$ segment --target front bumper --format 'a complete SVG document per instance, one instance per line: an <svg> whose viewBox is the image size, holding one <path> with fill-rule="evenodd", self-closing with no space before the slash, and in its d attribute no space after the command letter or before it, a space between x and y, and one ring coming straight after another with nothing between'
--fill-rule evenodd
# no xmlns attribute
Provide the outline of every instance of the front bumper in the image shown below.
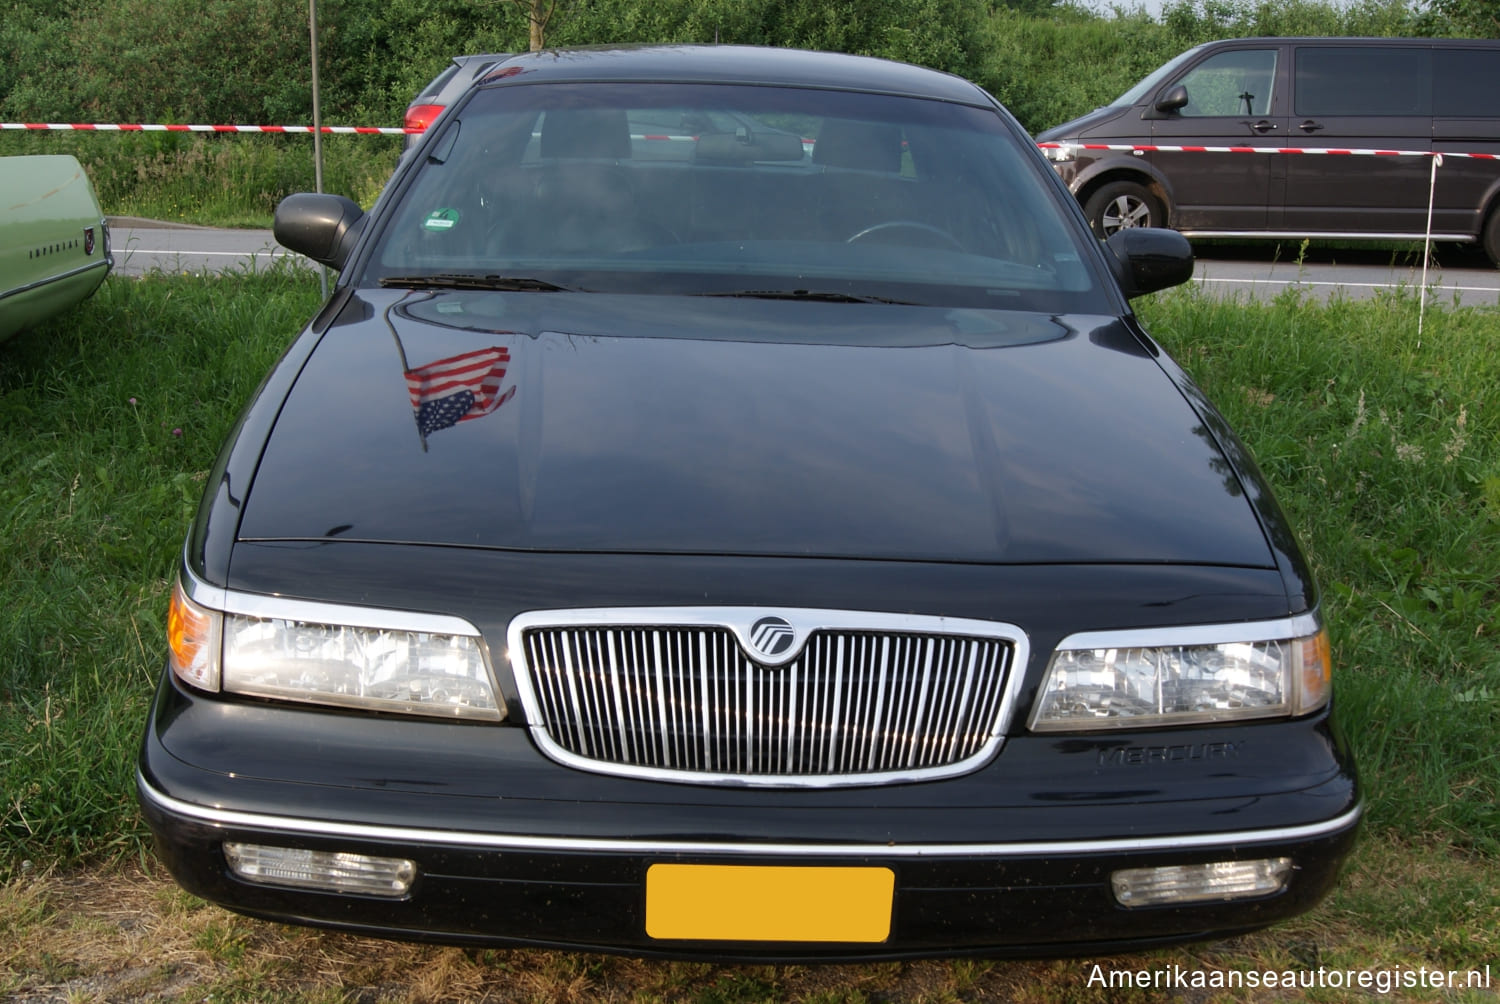
<svg viewBox="0 0 1500 1004"><path fill-rule="evenodd" d="M326 823L204 808L171 800L141 780L140 797L161 855L176 879L191 892L245 914L283 922L337 928L376 936L466 944L510 944L667 957L706 957L744 961L843 961L969 954L1031 956L1137 949L1252 930L1311 909L1326 893L1355 837L1358 809L1319 826L1220 835L1212 840L1125 840L1051 844L836 846L551 839ZM646 872L661 863L890 868L896 876L889 938L879 943L704 941L651 938L646 932ZM221 850L226 840L416 859L420 875L409 896L398 901L251 885L230 875ZM1117 869L1284 856L1292 857L1297 871L1285 891L1261 900L1126 911L1111 896L1109 875Z"/></svg>
<svg viewBox="0 0 1500 1004"><path fill-rule="evenodd" d="M463 944L515 944L638 955L756 961L837 961L953 955L1042 956L1135 949L1248 931L1309 910L1328 891L1354 839L1360 814L1356 781L1326 717L1215 730L1213 741L1246 751L1228 759L1203 730L1156 734L1160 746L1123 747L1119 738L1013 739L994 763L966 777L926 783L814 792L731 789L622 780L569 769L541 758L522 729L379 720L386 744L369 744L369 717L197 698L166 679L147 727L138 777L139 797L162 859L182 887L249 916L397 938ZM878 942L697 940L648 934L647 870L662 864L888 869L894 878L888 936ZM411 859L418 874L407 896L390 899L252 884L231 872L222 849L225 841ZM1116 902L1109 879L1119 869L1284 857L1294 864L1285 889L1257 899L1129 909ZM260 756L252 759L241 741L258 741ZM471 759L460 749L478 744L485 750Z"/></svg>

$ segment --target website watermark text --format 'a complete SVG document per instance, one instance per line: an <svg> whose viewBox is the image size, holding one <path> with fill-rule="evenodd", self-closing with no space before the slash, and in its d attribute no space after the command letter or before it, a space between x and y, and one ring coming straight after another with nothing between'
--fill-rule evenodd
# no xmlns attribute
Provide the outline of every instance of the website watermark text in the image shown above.
<svg viewBox="0 0 1500 1004"><path fill-rule="evenodd" d="M1491 989L1494 985L1489 964L1480 969L1456 970L1405 966L1365 969L1343 969L1321 966L1315 969L1255 970L1225 970L1192 968L1179 965L1150 969L1111 969L1095 963L1088 975L1088 987L1126 990L1249 989L1357 989L1383 994L1412 989Z"/></svg>

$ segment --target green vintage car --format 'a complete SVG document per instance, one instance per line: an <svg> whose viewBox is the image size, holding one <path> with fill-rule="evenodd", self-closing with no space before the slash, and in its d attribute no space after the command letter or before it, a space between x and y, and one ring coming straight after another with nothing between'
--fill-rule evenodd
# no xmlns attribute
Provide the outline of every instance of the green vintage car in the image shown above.
<svg viewBox="0 0 1500 1004"><path fill-rule="evenodd" d="M92 185L79 162L70 155L0 157L0 341L74 306L96 290L113 264L107 226Z"/></svg>

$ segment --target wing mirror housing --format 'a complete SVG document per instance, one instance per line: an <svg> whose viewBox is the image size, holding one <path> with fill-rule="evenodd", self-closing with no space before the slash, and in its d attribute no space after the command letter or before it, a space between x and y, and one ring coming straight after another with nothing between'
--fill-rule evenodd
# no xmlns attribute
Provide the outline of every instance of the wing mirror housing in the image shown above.
<svg viewBox="0 0 1500 1004"><path fill-rule="evenodd" d="M358 204L343 196L319 193L299 193L288 196L279 203L274 214L273 233L278 243L321 264L339 270L343 268L365 223L365 214Z"/></svg>
<svg viewBox="0 0 1500 1004"><path fill-rule="evenodd" d="M1166 114L1171 114L1179 111L1189 103L1189 95L1185 86L1179 84L1172 87L1159 97L1154 106L1156 111Z"/></svg>
<svg viewBox="0 0 1500 1004"><path fill-rule="evenodd" d="M1118 231L1103 243L1113 273L1127 298L1133 298L1184 283L1192 278L1195 258L1189 242L1179 232L1161 228L1126 228Z"/></svg>

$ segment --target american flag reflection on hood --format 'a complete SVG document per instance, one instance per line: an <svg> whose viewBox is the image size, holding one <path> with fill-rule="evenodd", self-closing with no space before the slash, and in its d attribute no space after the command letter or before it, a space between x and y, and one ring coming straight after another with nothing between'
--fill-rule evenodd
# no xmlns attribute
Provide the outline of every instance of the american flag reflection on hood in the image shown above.
<svg viewBox="0 0 1500 1004"><path fill-rule="evenodd" d="M512 386L502 394L500 389L510 361L509 348L492 347L439 360L404 373L420 436L424 438L433 433L494 412L515 394L516 386Z"/></svg>

